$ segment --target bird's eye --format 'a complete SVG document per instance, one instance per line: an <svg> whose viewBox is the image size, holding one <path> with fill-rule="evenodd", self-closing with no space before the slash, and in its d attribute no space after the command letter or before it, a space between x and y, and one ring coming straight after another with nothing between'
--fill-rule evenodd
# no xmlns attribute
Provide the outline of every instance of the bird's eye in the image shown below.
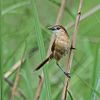
<svg viewBox="0 0 100 100"><path fill-rule="evenodd" d="M61 28L57 27L57 31L58 30Z"/></svg>

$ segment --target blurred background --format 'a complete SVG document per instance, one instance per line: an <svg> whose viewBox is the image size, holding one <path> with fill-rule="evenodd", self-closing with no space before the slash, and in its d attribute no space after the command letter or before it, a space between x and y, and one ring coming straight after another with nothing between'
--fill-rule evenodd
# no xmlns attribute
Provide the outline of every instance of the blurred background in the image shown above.
<svg viewBox="0 0 100 100"><path fill-rule="evenodd" d="M54 25L56 21L58 12L61 4L61 0L4 0L2 3L2 13L1 13L3 25L2 23L2 39L3 43L2 47L3 53L2 51L3 74L4 74L12 68L19 60L23 58L25 60L23 64L21 65L20 74L20 79L17 86L17 90L18 88L22 91L26 98L26 100L34 100L35 94L36 96L36 91L38 86L39 78L38 76L41 75L43 68L38 71L34 73L32 71L46 56L52 34L49 30L48 32L47 26L52 25ZM77 35L76 48L72 66L71 73L71 78L69 90L74 100L100 100L100 44L100 0L84 0L83 2L82 13L80 22ZM62 92L63 89L65 76L64 75L59 68L56 67L55 61L51 61L48 66L45 66L44 71L45 75L45 79L43 87L41 92L40 99L41 100L61 100ZM74 30L74 25L77 14L78 7L79 3L79 0L67 0L66 6L63 17L62 17L61 21L61 25L63 25L67 30L69 34L70 39ZM8 84L8 83L4 81L2 87L3 85L3 100L10 100L11 92L11 88ZM62 69L66 69L66 57L65 57L60 61L60 65L64 68ZM15 82L16 72L14 72L9 78L10 81ZM23 98L22 97L18 95L14 97L14 100L23 100ZM71 100L69 94L67 100ZM51 96L47 96L49 91ZM49 87L48 90L45 88Z"/></svg>

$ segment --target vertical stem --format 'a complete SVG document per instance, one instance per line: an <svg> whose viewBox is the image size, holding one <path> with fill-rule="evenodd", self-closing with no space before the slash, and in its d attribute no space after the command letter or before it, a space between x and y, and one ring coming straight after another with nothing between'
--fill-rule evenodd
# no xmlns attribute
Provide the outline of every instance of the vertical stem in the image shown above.
<svg viewBox="0 0 100 100"><path fill-rule="evenodd" d="M39 82L38 86L35 97L35 100L39 100L42 88L43 84L44 79L43 81L44 78L42 76L39 76Z"/></svg>
<svg viewBox="0 0 100 100"><path fill-rule="evenodd" d="M61 19L62 19L62 18L66 4L66 1L68 0L62 0L61 2L61 6L58 13L56 21L56 24L59 24Z"/></svg>
<svg viewBox="0 0 100 100"><path fill-rule="evenodd" d="M23 63L23 58L25 54L26 49L26 45L25 43L25 48L21 58L21 63L18 69L17 70L17 71L14 84L13 85L11 93L11 97L10 100L14 100L14 97L16 93L18 84L19 83L20 75L19 76L21 68L21 67Z"/></svg>
<svg viewBox="0 0 100 100"><path fill-rule="evenodd" d="M82 3L83 5L83 0L80 0L78 11L75 23L75 26L74 31L72 35L72 40L71 44L74 49L75 47L76 41L76 37L78 29L79 22L80 20L81 13ZM66 100L68 89L70 81L70 79L66 77L65 79L65 83L64 88L62 94L62 100ZM72 49L71 51L70 49L69 56L67 63L67 68L66 66L67 72L71 73L70 72L70 71L72 63L74 53Z"/></svg>

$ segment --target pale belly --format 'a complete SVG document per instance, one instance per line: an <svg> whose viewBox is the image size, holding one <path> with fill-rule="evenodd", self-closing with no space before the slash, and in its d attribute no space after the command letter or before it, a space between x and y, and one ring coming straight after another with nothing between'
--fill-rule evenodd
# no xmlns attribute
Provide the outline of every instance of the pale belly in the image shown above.
<svg viewBox="0 0 100 100"><path fill-rule="evenodd" d="M60 60L61 59L63 55L65 55L69 52L70 48L70 41L68 39L61 37L59 38L57 38L55 42L55 45L54 56L56 60Z"/></svg>

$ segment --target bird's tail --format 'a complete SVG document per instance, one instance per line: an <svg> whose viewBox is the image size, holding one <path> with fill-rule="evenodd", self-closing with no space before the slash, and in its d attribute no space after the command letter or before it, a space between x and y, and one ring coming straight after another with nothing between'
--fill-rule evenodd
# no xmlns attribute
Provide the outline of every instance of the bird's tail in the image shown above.
<svg viewBox="0 0 100 100"><path fill-rule="evenodd" d="M37 71L38 70L42 67L43 67L43 65L47 63L47 62L53 58L53 53L52 53L48 56L50 57L48 57L36 67L33 71Z"/></svg>

